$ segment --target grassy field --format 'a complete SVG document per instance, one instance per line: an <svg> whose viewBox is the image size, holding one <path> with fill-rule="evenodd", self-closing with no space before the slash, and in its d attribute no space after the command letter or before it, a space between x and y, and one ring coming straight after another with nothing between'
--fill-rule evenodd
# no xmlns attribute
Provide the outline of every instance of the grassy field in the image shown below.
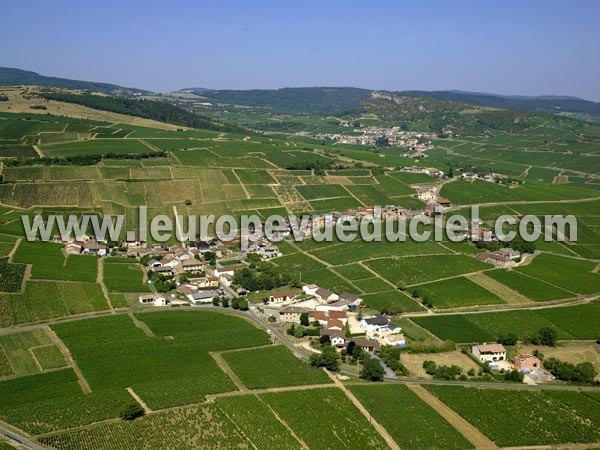
<svg viewBox="0 0 600 450"><path fill-rule="evenodd" d="M600 438L600 416L597 402L577 392L533 391L484 389L446 386L425 386L436 396L481 431L499 446L517 446L587 442L598 442Z"/></svg>
<svg viewBox="0 0 600 450"><path fill-rule="evenodd" d="M394 440L401 448L412 449L427 449L432 448L455 449L471 449L472 445L463 436L435 411L405 386L399 385L390 385L368 386L352 386L350 389L366 408L370 408L374 417L391 435Z"/></svg>
<svg viewBox="0 0 600 450"><path fill-rule="evenodd" d="M302 385L308 384L331 383L329 377L321 370L310 366L296 357L284 346L277 346L258 349L223 353L222 356L247 388L252 389Z"/></svg>

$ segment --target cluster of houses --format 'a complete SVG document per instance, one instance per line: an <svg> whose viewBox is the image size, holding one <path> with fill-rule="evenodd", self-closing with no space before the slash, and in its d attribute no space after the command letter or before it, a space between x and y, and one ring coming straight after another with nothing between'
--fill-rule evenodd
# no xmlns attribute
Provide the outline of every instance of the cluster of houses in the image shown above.
<svg viewBox="0 0 600 450"><path fill-rule="evenodd" d="M493 369L500 370L516 370L521 372L525 375L524 382L528 383L532 383L548 381L555 379L555 377L543 369L541 360L536 356L529 354L517 354L512 361L508 361L506 348L502 344L496 343L486 343L472 346L472 354L477 360Z"/></svg>
<svg viewBox="0 0 600 450"><path fill-rule="evenodd" d="M89 235L85 235L68 240L64 240L59 236L57 235L53 237L53 242L65 244L65 254L72 255L93 255L101 257L109 256L111 249L106 240L98 239L94 236Z"/></svg>
<svg viewBox="0 0 600 450"><path fill-rule="evenodd" d="M321 337L327 336L331 342L336 348L340 349L346 346L350 340L354 342L366 351L379 351L382 345L404 346L407 342L401 333L401 328L396 325L386 316L381 314L365 317L358 321L352 313L361 304L362 300L359 296L346 292L339 294L313 284L303 286L302 294L296 295L291 291L276 292L270 295L265 307L266 314L276 315L281 323L300 323L303 315L307 316L310 324L318 322L321 327L320 333ZM349 320L357 320L361 330L355 330L360 334L365 333L365 338L358 339L348 336Z"/></svg>
<svg viewBox="0 0 600 450"><path fill-rule="evenodd" d="M407 147L412 151L421 154L427 150L434 148L431 140L437 137L437 133L423 133L403 130L399 127L390 127L367 126L352 129L355 134L350 135L334 133L318 134L315 138L330 140L342 144L365 145L376 145L381 138L385 138L388 145L393 146ZM343 122L349 127L355 125L349 122Z"/></svg>

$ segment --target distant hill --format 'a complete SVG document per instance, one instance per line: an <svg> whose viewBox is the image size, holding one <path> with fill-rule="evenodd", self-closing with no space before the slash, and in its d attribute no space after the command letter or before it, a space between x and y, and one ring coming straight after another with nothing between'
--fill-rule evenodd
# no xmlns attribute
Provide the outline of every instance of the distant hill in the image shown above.
<svg viewBox="0 0 600 450"><path fill-rule="evenodd" d="M274 90L209 90L193 88L186 89L182 91L191 92L219 103L245 105L259 107L267 107L278 111L301 112L323 114L337 114L358 107L362 101L370 97L372 91L367 89L344 87L311 87L307 88L285 88Z"/></svg>
<svg viewBox="0 0 600 450"><path fill-rule="evenodd" d="M480 106L490 107L510 110L534 112L549 113L554 114L563 112L585 114L600 116L600 103L580 99L576 97L562 96L539 96L535 97L519 96L505 96L493 94L465 92L461 91L401 91L396 94L410 96L457 102Z"/></svg>
<svg viewBox="0 0 600 450"><path fill-rule="evenodd" d="M142 99L133 99L120 96L104 96L87 93L82 94L62 92L45 92L38 95L41 97L50 100L77 104L96 109L140 117L192 128L198 128L220 131L243 132L246 131L236 126L224 124L165 102Z"/></svg>
<svg viewBox="0 0 600 450"><path fill-rule="evenodd" d="M145 90L125 87L107 83L93 82L67 79L63 78L51 77L44 76L34 72L13 68L0 67L0 85L34 85L74 89L87 90L100 92L112 95L130 95L134 93L140 93L149 94L150 92Z"/></svg>

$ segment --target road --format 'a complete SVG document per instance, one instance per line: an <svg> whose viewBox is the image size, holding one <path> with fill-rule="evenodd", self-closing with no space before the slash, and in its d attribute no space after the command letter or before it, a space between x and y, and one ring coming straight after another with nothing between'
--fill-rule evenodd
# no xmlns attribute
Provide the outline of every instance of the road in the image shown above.
<svg viewBox="0 0 600 450"><path fill-rule="evenodd" d="M46 450L47 448L42 446L26 437L13 431L8 428L4 426L4 424L0 423L0 434L7 439L9 443L14 444L20 445L20 447L33 450Z"/></svg>

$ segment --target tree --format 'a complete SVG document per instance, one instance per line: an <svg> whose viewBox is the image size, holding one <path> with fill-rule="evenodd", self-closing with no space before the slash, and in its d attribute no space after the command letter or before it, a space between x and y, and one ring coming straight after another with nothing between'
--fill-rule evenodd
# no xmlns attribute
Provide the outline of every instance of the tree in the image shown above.
<svg viewBox="0 0 600 450"><path fill-rule="evenodd" d="M540 344L548 346L556 346L557 334L555 330L549 327L542 327L538 332L540 339Z"/></svg>
<svg viewBox="0 0 600 450"><path fill-rule="evenodd" d="M384 369L378 359L368 356L364 359L362 368L360 372L360 378L366 379L370 381L383 381L384 375Z"/></svg>
<svg viewBox="0 0 600 450"><path fill-rule="evenodd" d="M296 327L294 335L297 338L301 338L305 336L306 334L306 330L303 326L299 326L297 327Z"/></svg>
<svg viewBox="0 0 600 450"><path fill-rule="evenodd" d="M300 321L301 325L305 326L309 326L309 317L308 313L302 313L300 316Z"/></svg>
<svg viewBox="0 0 600 450"><path fill-rule="evenodd" d="M513 333L508 333L499 336L497 342L503 345L508 346L513 346L517 343L518 339L518 337Z"/></svg>
<svg viewBox="0 0 600 450"><path fill-rule="evenodd" d="M275 323L276 321L276 320L275 316L271 315L268 318L268 322L271 323Z"/></svg>
<svg viewBox="0 0 600 450"><path fill-rule="evenodd" d="M453 167L451 166L450 165L447 176L450 178L454 178Z"/></svg>
<svg viewBox="0 0 600 450"><path fill-rule="evenodd" d="M510 370L504 374L505 381L512 382L522 382L524 377L523 373L517 370Z"/></svg>
<svg viewBox="0 0 600 450"><path fill-rule="evenodd" d="M248 300L244 298L239 298L238 301L239 309L242 311L248 311L249 307Z"/></svg>
<svg viewBox="0 0 600 450"><path fill-rule="evenodd" d="M225 297L224 297L221 302L222 306L222 307L227 308L229 307L229 300Z"/></svg>
<svg viewBox="0 0 600 450"><path fill-rule="evenodd" d="M219 297L215 297L217 296L213 297L212 302L213 306L219 306L220 302L220 301Z"/></svg>
<svg viewBox="0 0 600 450"><path fill-rule="evenodd" d="M136 402L131 402L126 405L122 410L120 414L120 417L125 420L131 421L140 416L144 415L144 411L142 407Z"/></svg>
<svg viewBox="0 0 600 450"><path fill-rule="evenodd" d="M321 354L314 353L310 355L309 361L311 365L319 367L324 367L331 371L339 371L339 361L340 357L335 348L328 344L321 345Z"/></svg>
<svg viewBox="0 0 600 450"><path fill-rule="evenodd" d="M288 328L287 333L288 335L293 336L294 336L296 332L296 328L295 323L292 323L290 327Z"/></svg>

